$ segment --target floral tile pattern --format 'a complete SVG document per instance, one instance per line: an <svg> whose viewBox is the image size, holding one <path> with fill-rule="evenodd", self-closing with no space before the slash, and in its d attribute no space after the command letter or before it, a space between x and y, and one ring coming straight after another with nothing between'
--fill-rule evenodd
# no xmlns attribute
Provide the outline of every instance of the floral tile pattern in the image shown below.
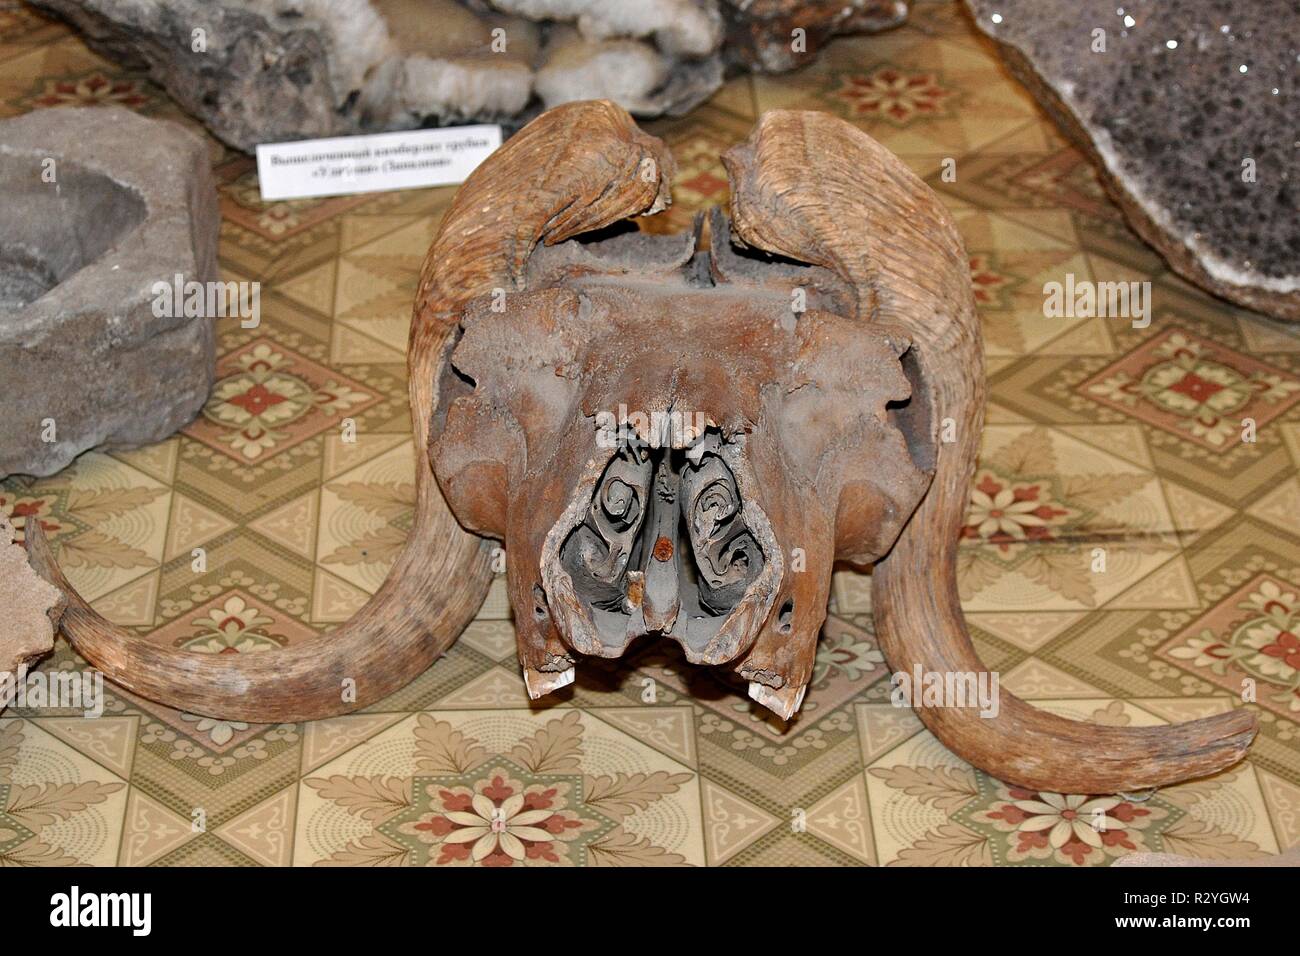
<svg viewBox="0 0 1300 956"><path fill-rule="evenodd" d="M837 78L840 85L829 94L829 99L849 116L884 119L901 127L918 117L947 115L954 105L954 91L943 87L934 73L905 71L891 66L883 66L868 74L842 74Z"/></svg>
<svg viewBox="0 0 1300 956"><path fill-rule="evenodd" d="M379 399L354 380L325 368L269 340L261 338L219 359L217 367L217 381L199 419L185 429L186 433L241 462L252 462L281 452L341 421L349 413L355 414L374 404Z"/></svg>
<svg viewBox="0 0 1300 956"><path fill-rule="evenodd" d="M574 709L557 716L511 711L420 713L303 778L298 826L314 826L314 835L298 862L340 866L441 866L674 865L704 861L700 842L698 778L695 773L614 728ZM593 773L590 754L600 752L619 772Z"/></svg>
<svg viewBox="0 0 1300 956"><path fill-rule="evenodd" d="M138 109L147 105L150 100L150 95L142 81L128 75L109 75L97 70L75 76L44 81L43 89L26 104L32 108L67 106L85 107L107 105L115 105Z"/></svg>
<svg viewBox="0 0 1300 956"><path fill-rule="evenodd" d="M1300 379L1257 359L1178 328L1168 329L1079 386L1081 392L1094 400L1147 421L1218 452L1236 443L1246 418L1260 426L1278 417L1300 400Z"/></svg>
<svg viewBox="0 0 1300 956"><path fill-rule="evenodd" d="M1247 706L1260 715L1261 731L1246 762L1213 778L1139 795L1029 793L988 777L949 753L910 711L890 705L888 668L874 638L868 576L839 571L803 710L785 727L748 699L742 681L689 666L670 646L643 644L626 660L585 662L576 683L542 706L528 704L514 659L514 631L499 581L463 637L425 675L361 713L303 724L260 725L196 718L107 686L104 716L17 707L0 716L0 865L460 866L751 865L1098 867L1142 849L1214 858L1257 858L1300 842L1300 332L1214 300L1181 282L1130 232L1089 166L1005 73L953 3L917 0L909 25L879 36L837 39L813 65L789 75L736 78L690 115L645 124L675 151L674 206L641 226L674 233L729 196L719 153L743 138L762 109L826 109L892 148L948 202L968 250L988 361L989 415L959 550L961 591L976 646L1007 688L1054 712L1104 725L1154 726ZM405 384L406 329L420 265L453 188L263 204L252 160L207 137L221 197L223 276L263 281L261 326L218 323L218 380L204 413L178 435L147 449L85 455L57 477L0 481L0 509L20 530L40 521L74 584L104 614L155 643L199 653L276 653L346 620L380 584L411 526L414 460ZM0 115L110 101L204 131L151 82L93 53L66 26L17 3L0 3ZM1045 316L1041 289L1064 278L1151 283L1152 322ZM41 669L68 672L86 666L62 641Z"/></svg>
<svg viewBox="0 0 1300 956"><path fill-rule="evenodd" d="M970 611L1006 609L1032 604L1039 611L1098 606L1169 561L1179 548L1172 519L1155 475L1070 434L1040 426L990 425L985 428L983 453L973 486L959 553L959 584Z"/></svg>
<svg viewBox="0 0 1300 956"><path fill-rule="evenodd" d="M1300 589L1269 575L1260 575L1233 593L1172 638L1160 650L1161 657L1238 694L1246 681L1257 683L1255 700L1282 716L1300 714Z"/></svg>
<svg viewBox="0 0 1300 956"><path fill-rule="evenodd" d="M30 720L2 719L0 723L0 866L51 866L112 865L116 860L127 787L126 782Z"/></svg>
<svg viewBox="0 0 1300 956"><path fill-rule="evenodd" d="M365 199L360 197L332 197L261 202L255 163L250 157L238 156L218 169L218 177L227 185L222 195L222 215L225 220L263 239L274 242L293 238L314 226L364 204Z"/></svg>

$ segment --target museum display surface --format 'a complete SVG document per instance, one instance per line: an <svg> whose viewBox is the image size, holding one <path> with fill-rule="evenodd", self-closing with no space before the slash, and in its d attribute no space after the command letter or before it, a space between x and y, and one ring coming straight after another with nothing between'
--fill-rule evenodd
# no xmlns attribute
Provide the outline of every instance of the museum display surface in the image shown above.
<svg viewBox="0 0 1300 956"><path fill-rule="evenodd" d="M18 77L0 90L0 361L0 861L146 865L1184 865L1199 859L1296 865L1300 691L1300 338L1293 287L1300 257L1292 161L1294 57L1254 3L1229 24L1209 2L1139 3L1120 13L1085 5L698 0L602 4L540 0L225 0L218 4L43 0L0 14L0 54ZM424 188L384 186L383 151L477 151L461 182L430 161ZM44 824L27 808L75 782L75 799ZM502 123L501 146L459 136L458 123ZM299 197L263 199L271 172Z"/></svg>

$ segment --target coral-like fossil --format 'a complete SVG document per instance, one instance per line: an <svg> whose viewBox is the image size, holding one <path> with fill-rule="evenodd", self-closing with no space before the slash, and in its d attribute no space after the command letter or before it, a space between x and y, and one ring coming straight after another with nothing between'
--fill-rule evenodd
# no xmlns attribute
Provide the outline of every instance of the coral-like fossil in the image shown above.
<svg viewBox="0 0 1300 956"><path fill-rule="evenodd" d="M521 664L532 697L569 684L586 656L617 657L639 636L677 641L691 662L739 671L753 698L787 719L799 709L809 683L835 561L871 566L876 637L894 670L945 675L986 675L968 636L956 590L956 548L980 439L986 385L965 248L939 199L894 156L854 127L824 114L776 111L763 115L749 139L723 156L733 185L730 215L713 214L708 251L701 248L702 223L685 236L657 237L626 228L626 219L668 204L672 156L615 105L596 100L544 113L480 167L462 187L429 253L419 286L409 352L411 404L420 462L417 523L385 584L356 617L323 640L266 655L202 657L157 647L109 626L73 595L62 626L83 655L138 693L196 712L252 720L293 720L334 714L370 703L411 679L454 639L478 606L490 578L493 539L503 542ZM1244 708L1174 727L1123 728L1070 722L1004 694L992 712L973 701L917 707L920 718L953 752L1004 780L1039 790L1098 793L1157 785L1212 772L1239 760L1255 733L1255 717ZM36 566L66 589L37 532L30 537ZM356 699L340 700L340 682L356 681Z"/></svg>

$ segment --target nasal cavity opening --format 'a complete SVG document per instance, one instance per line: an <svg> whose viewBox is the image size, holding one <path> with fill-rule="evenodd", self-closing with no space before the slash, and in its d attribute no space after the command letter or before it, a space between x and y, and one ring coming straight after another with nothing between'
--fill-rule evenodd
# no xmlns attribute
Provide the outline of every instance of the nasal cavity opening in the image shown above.
<svg viewBox="0 0 1300 956"><path fill-rule="evenodd" d="M688 448L653 447L629 430L600 477L582 521L570 532L560 549L560 562L573 581L576 596L589 611L601 641L609 648L622 648L642 634L668 635L696 649L706 645L764 568L766 559L744 519L744 504L736 477L723 457L724 439L711 429Z"/></svg>
<svg viewBox="0 0 1300 956"><path fill-rule="evenodd" d="M794 606L793 599L787 599L782 605L778 613L777 622L777 628L780 633L787 634L791 632L792 628L792 621Z"/></svg>

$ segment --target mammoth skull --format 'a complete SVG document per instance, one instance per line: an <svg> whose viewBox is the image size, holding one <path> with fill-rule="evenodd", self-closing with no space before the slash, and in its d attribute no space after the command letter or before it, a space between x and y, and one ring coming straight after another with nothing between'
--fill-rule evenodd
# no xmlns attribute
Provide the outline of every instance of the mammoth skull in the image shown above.
<svg viewBox="0 0 1300 956"><path fill-rule="evenodd" d="M550 110L513 137L463 184L421 271L409 348L410 398L417 453L417 514L407 543L382 587L353 619L322 638L266 655L206 656L154 645L101 619L67 586L36 527L27 540L33 565L70 594L61 627L81 654L132 691L191 712L254 721L290 721L334 715L367 705L411 680L454 640L478 608L492 575L490 554L503 541L521 664L530 697L570 684L586 656L619 657L636 637L675 641L689 661L739 672L754 699L787 719L799 709L809 683L835 562L871 566L876 639L895 672L982 674L956 595L956 548L979 444L985 398L981 341L963 244L938 198L897 159L856 128L821 113L775 111L763 115L749 139L723 156L733 186L730 207L692 230L671 238L641 233L624 220L664 208L674 163L666 148L610 102L585 102ZM1004 692L995 716L971 706L918 707L919 717L953 752L1004 781L1044 791L1102 793L1160 785L1217 771L1239 760L1256 732L1255 716L1243 709L1171 727L1115 727L1078 723L1039 710ZM342 700L340 682L355 680L356 697Z"/></svg>

